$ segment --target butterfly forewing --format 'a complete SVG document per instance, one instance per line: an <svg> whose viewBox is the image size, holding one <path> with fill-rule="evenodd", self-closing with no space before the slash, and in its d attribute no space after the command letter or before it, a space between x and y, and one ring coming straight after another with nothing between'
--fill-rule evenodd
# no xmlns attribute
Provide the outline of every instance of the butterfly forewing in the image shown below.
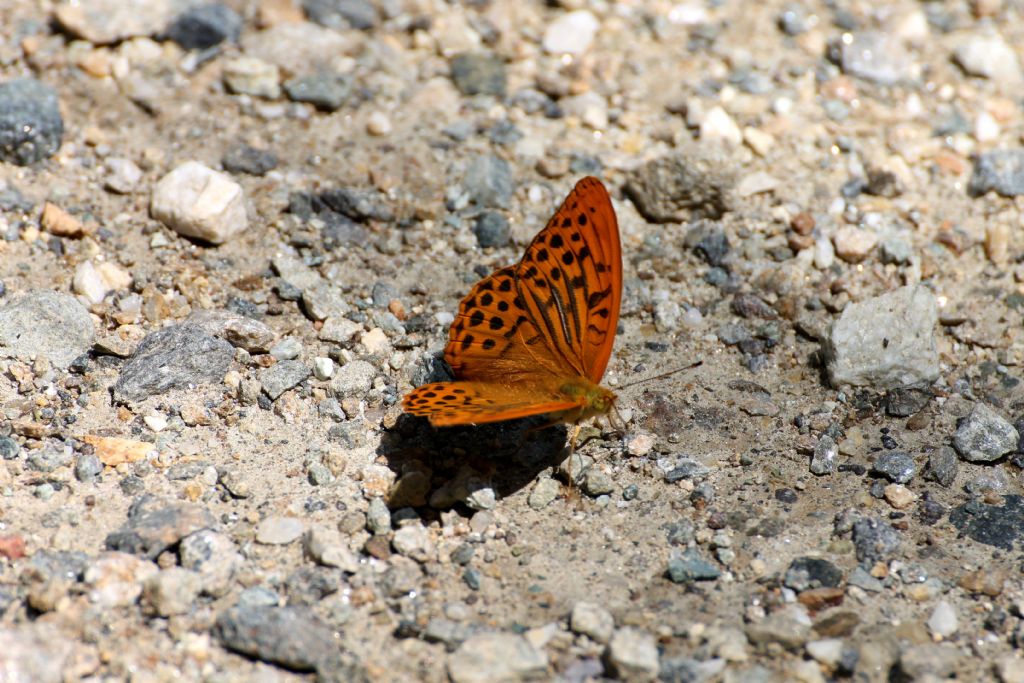
<svg viewBox="0 0 1024 683"><path fill-rule="evenodd" d="M609 197L603 185L596 178L589 177L581 180L543 230L535 237L515 271L519 296L542 341L552 347L552 351L564 365L595 382L600 382L611 353L621 300L621 253L616 217Z"/></svg>
<svg viewBox="0 0 1024 683"><path fill-rule="evenodd" d="M447 426L459 424L475 424L500 421L567 410L579 406L579 401L567 401L554 390L536 386L518 387L490 382L455 381L423 385L406 395L403 400L403 409L410 414L427 417L436 426Z"/></svg>

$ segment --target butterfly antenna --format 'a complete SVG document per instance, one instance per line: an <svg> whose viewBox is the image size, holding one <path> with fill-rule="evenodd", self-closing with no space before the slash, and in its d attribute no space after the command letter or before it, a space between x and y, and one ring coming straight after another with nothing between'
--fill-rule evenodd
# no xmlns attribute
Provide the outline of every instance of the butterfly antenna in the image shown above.
<svg viewBox="0 0 1024 683"><path fill-rule="evenodd" d="M689 365L671 370L661 374L644 378L616 387L616 390L621 390L643 383L663 379L678 373L695 368L702 365L703 361L697 361Z"/></svg>

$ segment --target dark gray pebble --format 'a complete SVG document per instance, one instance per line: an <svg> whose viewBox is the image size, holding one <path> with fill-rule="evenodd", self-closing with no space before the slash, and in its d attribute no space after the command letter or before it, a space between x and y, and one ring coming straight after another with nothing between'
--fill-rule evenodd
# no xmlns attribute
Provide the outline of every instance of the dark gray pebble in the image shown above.
<svg viewBox="0 0 1024 683"><path fill-rule="evenodd" d="M701 581L714 580L720 577L721 572L715 564L703 557L697 549L691 548L680 554L676 554L669 560L667 571L669 578L675 583L689 583L695 581Z"/></svg>
<svg viewBox="0 0 1024 683"><path fill-rule="evenodd" d="M906 484L916 475L917 467L913 458L906 453L898 451L883 452L872 465L871 472L878 476L884 477L893 483Z"/></svg>
<svg viewBox="0 0 1024 683"><path fill-rule="evenodd" d="M148 495L137 499L129 509L127 522L118 531L108 535L105 542L108 549L131 553L152 559L190 534L215 525L214 517L205 509L195 504L167 500Z"/></svg>
<svg viewBox="0 0 1024 683"><path fill-rule="evenodd" d="M456 86L466 96L483 95L490 95L498 97L504 97L506 93L506 68L504 60L500 57L491 53L479 52L470 52L457 55L452 59L450 68L452 78Z"/></svg>
<svg viewBox="0 0 1024 683"><path fill-rule="evenodd" d="M222 156L221 163L224 169L230 173L244 173L261 177L278 166L278 158L274 153L267 150L262 150L243 143L232 147Z"/></svg>
<svg viewBox="0 0 1024 683"><path fill-rule="evenodd" d="M784 577L784 585L798 592L813 588L830 587L837 587L841 584L843 577L842 571L829 561L820 558L808 557L800 557L791 562Z"/></svg>
<svg viewBox="0 0 1024 683"><path fill-rule="evenodd" d="M332 112L340 109L348 101L352 91L352 79L349 75L323 70L309 75L301 76L290 79L283 84L285 92L292 101L311 104L321 111Z"/></svg>
<svg viewBox="0 0 1024 683"><path fill-rule="evenodd" d="M221 3L208 3L192 7L176 18L166 32L166 37L188 50L200 50L209 48L226 41L237 42L242 28L242 19L233 9Z"/></svg>
<svg viewBox="0 0 1024 683"><path fill-rule="evenodd" d="M61 145L64 129L57 93L53 88L35 79L19 79L0 84L0 161L25 166L49 157L56 153Z"/></svg>
<svg viewBox="0 0 1024 683"><path fill-rule="evenodd" d="M508 244L510 233L508 221L504 214L494 211L484 211L477 218L474 228L474 232L479 246L483 248L492 247L501 247Z"/></svg>
<svg viewBox="0 0 1024 683"><path fill-rule="evenodd" d="M122 367L120 376L112 389L116 402L134 402L175 389L203 383L220 382L229 368L234 355L234 350L230 343L208 334L197 326L185 324L164 328L148 334L140 343L135 352Z"/></svg>

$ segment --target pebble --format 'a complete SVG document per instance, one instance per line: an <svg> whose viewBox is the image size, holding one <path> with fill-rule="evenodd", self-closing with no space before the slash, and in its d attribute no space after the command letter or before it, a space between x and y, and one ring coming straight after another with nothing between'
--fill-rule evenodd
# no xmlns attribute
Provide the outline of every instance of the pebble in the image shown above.
<svg viewBox="0 0 1024 683"><path fill-rule="evenodd" d="M978 155L968 186L969 192L976 197L992 191L1007 197L1012 197L1024 194L1024 149L1015 148L994 150Z"/></svg>
<svg viewBox="0 0 1024 683"><path fill-rule="evenodd" d="M928 629L936 639L945 639L950 637L956 633L959 626L956 611L949 602L944 600L937 603L927 623Z"/></svg>
<svg viewBox="0 0 1024 683"><path fill-rule="evenodd" d="M108 552L100 555L88 564L84 571L83 580L88 588L89 601L101 608L123 607L133 605L141 596L144 583L159 572L157 565L151 561L120 552Z"/></svg>
<svg viewBox="0 0 1024 683"><path fill-rule="evenodd" d="M731 210L735 200L734 194L736 179L728 159L718 155L714 149L687 147L682 151L654 159L640 166L628 176L625 191L643 217L654 223L674 223L687 221L693 213L700 213L714 219Z"/></svg>
<svg viewBox="0 0 1024 683"><path fill-rule="evenodd" d="M335 367L332 359L325 357L316 357L313 361L313 373L316 379L320 381L324 381L328 380L333 376Z"/></svg>
<svg viewBox="0 0 1024 683"><path fill-rule="evenodd" d="M976 500L969 501L952 510L949 515L949 521L963 534L980 543L1009 551L1019 542L1024 529L1024 498L1018 495L1002 495L1002 505L988 505Z"/></svg>
<svg viewBox="0 0 1024 683"><path fill-rule="evenodd" d="M915 79L918 75L919 69L901 39L890 33L868 31L853 35L849 41L843 40L841 47L840 63L844 72L883 86L892 86Z"/></svg>
<svg viewBox="0 0 1024 683"><path fill-rule="evenodd" d="M827 435L822 435L815 446L810 465L810 470L813 474L821 476L835 473L838 468L839 449L833 438Z"/></svg>
<svg viewBox="0 0 1024 683"><path fill-rule="evenodd" d="M379 356L386 356L390 354L392 350L391 344L386 334L383 329L376 327L362 334L360 338L360 343L365 347L368 354Z"/></svg>
<svg viewBox="0 0 1024 683"><path fill-rule="evenodd" d="M303 534L305 530L303 521L294 517L276 516L270 516L261 521L257 527L255 537L257 542L268 545L286 545L298 540Z"/></svg>
<svg viewBox="0 0 1024 683"><path fill-rule="evenodd" d="M718 579L721 575L721 571L711 562L703 557L696 548L690 548L680 553L673 553L668 563L667 572L670 579L675 583L691 583L695 581L712 581Z"/></svg>
<svg viewBox="0 0 1024 683"><path fill-rule="evenodd" d="M884 477L890 481L899 484L906 484L916 475L917 469L914 459L906 453L895 451L889 451L881 454L872 465L871 472L876 475Z"/></svg>
<svg viewBox="0 0 1024 683"><path fill-rule="evenodd" d="M601 24L591 12L584 10L576 10L562 15L547 25L542 41L542 48L550 54L559 55L565 54L574 55L581 55L588 50Z"/></svg>
<svg viewBox="0 0 1024 683"><path fill-rule="evenodd" d="M509 243L510 235L509 221L502 212L490 211L483 211L477 217L474 227L474 232L478 245L482 248L502 247Z"/></svg>
<svg viewBox="0 0 1024 683"><path fill-rule="evenodd" d="M807 642L805 648L807 653L815 660L829 669L835 669L841 660L845 646L843 640L836 638L829 638Z"/></svg>
<svg viewBox="0 0 1024 683"><path fill-rule="evenodd" d="M243 20L232 8L220 3L208 3L191 7L177 17L165 31L165 36L187 50L205 50L226 41L237 42L243 26Z"/></svg>
<svg viewBox="0 0 1024 683"><path fill-rule="evenodd" d="M284 89L289 99L295 102L309 103L318 109L325 112L335 112L346 104L351 96L353 85L352 77L348 75L330 71L322 70L309 75L292 78L284 83Z"/></svg>
<svg viewBox="0 0 1024 683"><path fill-rule="evenodd" d="M334 567L351 574L357 573L359 566L359 561L350 549L344 536L338 531L315 524L304 536L304 548L307 555L320 564L329 567Z"/></svg>
<svg viewBox="0 0 1024 683"><path fill-rule="evenodd" d="M883 494L885 499L891 506L899 510L906 509L917 499L917 495L901 484L894 484L885 485Z"/></svg>
<svg viewBox="0 0 1024 683"><path fill-rule="evenodd" d="M84 442L93 446L95 455L104 466L115 467L124 463L132 463L147 459L156 455L156 446L151 443L113 437L103 437L92 435L84 435L79 438Z"/></svg>
<svg viewBox="0 0 1024 683"><path fill-rule="evenodd" d="M901 535L889 524L877 518L872 517L857 521L853 526L852 538L857 558L862 567L871 568L876 562L886 562L899 551L902 543Z"/></svg>
<svg viewBox="0 0 1024 683"><path fill-rule="evenodd" d="M278 66L250 56L243 56L226 61L223 66L223 81L230 91L236 94L241 94L273 100L281 96L280 73Z"/></svg>
<svg viewBox="0 0 1024 683"><path fill-rule="evenodd" d="M995 664L995 671L1001 683L1024 683L1024 660L1014 655L1007 655L998 659Z"/></svg>
<svg viewBox="0 0 1024 683"><path fill-rule="evenodd" d="M379 535L388 533L391 529L391 513L383 499L378 497L370 500L367 512L367 529L374 534Z"/></svg>
<svg viewBox="0 0 1024 683"><path fill-rule="evenodd" d="M225 152L221 159L221 164L225 171L232 173L243 173L256 176L263 176L278 166L279 162L278 157L271 151L257 148L246 144L239 144L231 147Z"/></svg>
<svg viewBox="0 0 1024 683"><path fill-rule="evenodd" d="M472 202L481 207L509 208L513 191L513 184L511 168L507 161L499 157L491 155L478 155L469 164L462 182L462 186Z"/></svg>
<svg viewBox="0 0 1024 683"><path fill-rule="evenodd" d="M95 340L95 331L92 319L83 305L74 297L69 294L42 290L31 290L0 309L0 357L27 359L43 357L58 368L65 369L78 357L89 349Z"/></svg>
<svg viewBox="0 0 1024 683"><path fill-rule="evenodd" d="M837 231L833 237L833 241L836 255L849 263L859 263L868 256L878 242L878 235L874 232L853 226L846 226Z"/></svg>
<svg viewBox="0 0 1024 683"><path fill-rule="evenodd" d="M224 647L235 652L297 671L309 671L325 666L336 658L339 645L334 636L333 630L306 606L293 606L283 607L254 605L250 606L237 606L227 610L218 617L212 633Z"/></svg>
<svg viewBox="0 0 1024 683"><path fill-rule="evenodd" d="M910 285L860 302L848 304L822 344L830 381L835 388L846 384L884 389L904 385L932 383L939 375L936 329L938 309L935 297L927 287Z"/></svg>
<svg viewBox="0 0 1024 683"><path fill-rule="evenodd" d="M167 500L150 495L146 495L133 502L128 511L128 520L119 530L108 535L105 541L107 548L139 555L151 559L156 558L163 551L176 544L183 538L197 531L211 527L216 523L211 514L203 508L193 504Z"/></svg>
<svg viewBox="0 0 1024 683"><path fill-rule="evenodd" d="M75 3L59 4L54 11L54 16L61 26L71 34L94 44L103 45L115 43L131 38L156 35L163 31L174 16L175 4L169 0L156 0L146 3L144 10L140 11L140 7L134 4L121 2L117 0L96 0L85 6Z"/></svg>
<svg viewBox="0 0 1024 683"><path fill-rule="evenodd" d="M599 605L588 602L580 602L573 606L570 618L570 627L574 632L588 636L596 642L603 644L608 643L614 630L614 620L611 614Z"/></svg>
<svg viewBox="0 0 1024 683"><path fill-rule="evenodd" d="M726 143L730 145L737 146L743 142L743 135L741 130L730 115L721 106L716 106L707 111L699 128L701 140L713 142L717 141Z"/></svg>
<svg viewBox="0 0 1024 683"><path fill-rule="evenodd" d="M99 458L94 453L78 455L75 465L75 475L78 480L84 483L88 483L93 481L102 473L103 465Z"/></svg>
<svg viewBox="0 0 1024 683"><path fill-rule="evenodd" d="M841 570L829 561L820 558L810 557L801 557L792 561L786 571L783 581L784 585L798 592L802 592L806 590L825 587L830 588L840 586L843 579L843 574Z"/></svg>
<svg viewBox="0 0 1024 683"><path fill-rule="evenodd" d="M259 376L263 391L274 401L286 391L300 384L308 378L311 373L309 368L302 361L292 360L284 360L262 371Z"/></svg>
<svg viewBox="0 0 1024 683"><path fill-rule="evenodd" d="M540 510L546 507L559 497L561 490L561 485L555 479L548 477L540 477L537 481L528 497L528 505L535 510Z"/></svg>
<svg viewBox="0 0 1024 683"><path fill-rule="evenodd" d="M754 645L763 645L775 643L789 650L797 650L803 647L809 641L811 632L810 626L803 620L786 611L777 611L761 621L750 623L746 629L747 638Z"/></svg>
<svg viewBox="0 0 1024 683"><path fill-rule="evenodd" d="M104 179L104 188L117 194L130 194L136 191L143 177L143 172L134 162L129 159L117 157L107 157L104 161L104 167L107 173Z"/></svg>
<svg viewBox="0 0 1024 683"><path fill-rule="evenodd" d="M344 398L363 395L370 390L373 380L377 375L377 370L372 364L363 360L353 360L338 368L330 383L331 394L339 398Z"/></svg>
<svg viewBox="0 0 1024 683"><path fill-rule="evenodd" d="M273 343L276 335L265 323L247 316L231 311L216 309L203 309L194 312L185 320L186 324L198 326L209 334L224 339L232 345L253 353L266 353Z"/></svg>
<svg viewBox="0 0 1024 683"><path fill-rule="evenodd" d="M196 325L183 324L168 327L149 333L139 344L134 354L123 364L120 374L113 388L114 399L119 402L139 402L150 396L161 394L173 389L188 388L195 385L222 381L234 357L234 349L228 342L209 335Z"/></svg>
<svg viewBox="0 0 1024 683"><path fill-rule="evenodd" d="M70 648L66 638L54 624L30 623L7 628L0 628L0 649L4 654L4 672L10 683L61 683L69 679L67 672L68 660L73 659L80 652L80 648Z"/></svg>
<svg viewBox="0 0 1024 683"><path fill-rule="evenodd" d="M143 608L149 613L162 617L166 617L188 613L194 606L201 589L202 581L198 573L179 567L170 567L150 577L144 584L142 596Z"/></svg>
<svg viewBox="0 0 1024 683"><path fill-rule="evenodd" d="M209 529L196 532L184 538L181 542L178 550L181 566L198 574L202 592L213 597L221 597L232 590L234 578L244 565L244 558L229 537Z"/></svg>
<svg viewBox="0 0 1024 683"><path fill-rule="evenodd" d="M452 58L450 67L452 80L461 93L468 96L483 95L489 95L497 97L504 97L506 93L506 68L504 60L498 56L490 53L473 51L459 54Z"/></svg>
<svg viewBox="0 0 1024 683"><path fill-rule="evenodd" d="M376 6L369 0L303 0L302 5L307 16L313 21L323 26L334 29L349 28L364 30L376 27L381 20Z"/></svg>
<svg viewBox="0 0 1024 683"><path fill-rule="evenodd" d="M324 322L318 336L322 340L339 344L344 344L353 340L363 329L361 325L353 321L343 317L328 317Z"/></svg>
<svg viewBox="0 0 1024 683"><path fill-rule="evenodd" d="M214 244L222 244L248 227L243 189L229 176L211 169L195 161L189 161L180 165L157 182L151 197L150 209L152 216L183 236L199 239Z"/></svg>
<svg viewBox="0 0 1024 683"><path fill-rule="evenodd" d="M654 637L639 629L632 627L625 627L615 631L610 640L605 655L605 660L612 674L625 681L654 681L659 672L659 658L657 645Z"/></svg>
<svg viewBox="0 0 1024 683"><path fill-rule="evenodd" d="M953 438L953 446L964 459L971 462L993 462L1008 453L1016 451L1020 436L1012 424L985 404L980 402L974 404L970 414L958 422L958 426Z"/></svg>
<svg viewBox="0 0 1024 683"><path fill-rule="evenodd" d="M954 61L969 75L992 79L1006 85L1016 84L1021 78L1021 67L1015 50L997 35L970 36L954 48Z"/></svg>
<svg viewBox="0 0 1024 683"><path fill-rule="evenodd" d="M402 527L395 532L392 538L392 544L396 552L419 562L425 562L434 558L435 550L429 530L419 524L414 523Z"/></svg>
<svg viewBox="0 0 1024 683"><path fill-rule="evenodd" d="M50 157L58 151L62 142L64 126L56 91L48 85L34 79L17 79L0 84L0 161L26 166Z"/></svg>
<svg viewBox="0 0 1024 683"><path fill-rule="evenodd" d="M956 452L951 448L947 446L941 446L933 451L929 456L927 473L926 477L934 480L942 486L947 487L951 486L958 474L958 460Z"/></svg>
<svg viewBox="0 0 1024 683"><path fill-rule="evenodd" d="M448 673L453 683L489 683L493 681L507 681L511 683L543 677L547 670L547 659L544 653L536 649L523 636L509 633L482 633L469 637L448 659Z"/></svg>

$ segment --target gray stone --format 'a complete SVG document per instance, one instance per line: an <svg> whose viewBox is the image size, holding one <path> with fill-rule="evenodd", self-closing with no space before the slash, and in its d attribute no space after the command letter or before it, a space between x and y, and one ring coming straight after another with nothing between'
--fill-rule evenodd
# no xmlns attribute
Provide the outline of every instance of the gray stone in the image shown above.
<svg viewBox="0 0 1024 683"><path fill-rule="evenodd" d="M508 162L500 157L492 155L478 155L470 163L466 171L462 184L471 201L480 207L491 207L506 208L510 205L512 194L514 189L511 168Z"/></svg>
<svg viewBox="0 0 1024 683"><path fill-rule="evenodd" d="M423 639L428 642L439 642L444 644L449 652L453 652L460 645L469 638L478 633L480 629L471 625L463 624L443 618L435 618L429 621L422 634Z"/></svg>
<svg viewBox="0 0 1024 683"><path fill-rule="evenodd" d="M302 7L309 19L323 26L334 29L352 28L364 30L373 28L379 24L380 17L376 7L370 0L302 0Z"/></svg>
<svg viewBox="0 0 1024 683"><path fill-rule="evenodd" d="M839 454L838 447L833 438L826 434L821 436L814 449L810 465L810 471L816 475L823 475L832 474L836 472L838 468L838 458Z"/></svg>
<svg viewBox="0 0 1024 683"><path fill-rule="evenodd" d="M193 312L186 320L185 324L194 325L200 328L208 334L224 339L233 346L242 348L251 353L263 353L268 351L274 341L275 333L265 324L252 318L226 310L206 310L202 309Z"/></svg>
<svg viewBox="0 0 1024 683"><path fill-rule="evenodd" d="M75 475L78 480L84 483L90 482L96 479L103 470L103 465L99 458L94 454L83 454L78 456L75 465Z"/></svg>
<svg viewBox="0 0 1024 683"><path fill-rule="evenodd" d="M234 42L238 40L243 24L242 18L230 7L219 3L207 3L193 6L177 17L165 32L166 37L174 41L187 50L205 50L226 41Z"/></svg>
<svg viewBox="0 0 1024 683"><path fill-rule="evenodd" d="M857 558L862 567L869 568L878 562L888 562L900 549L902 540L899 532L883 520L876 518L859 519L853 526L852 535Z"/></svg>
<svg viewBox="0 0 1024 683"><path fill-rule="evenodd" d="M690 548L681 553L673 552L668 563L667 572L670 579L675 583L690 583L696 581L702 581L715 580L720 577L721 572L715 564L704 558L696 548Z"/></svg>
<svg viewBox="0 0 1024 683"><path fill-rule="evenodd" d="M478 214L474 228L474 233L481 248L501 247L508 244L510 236L509 222L504 214L494 211L485 211Z"/></svg>
<svg viewBox="0 0 1024 683"><path fill-rule="evenodd" d="M374 497L369 502L367 514L367 529L376 535L388 533L391 529L391 513L383 499L379 497Z"/></svg>
<svg viewBox="0 0 1024 683"><path fill-rule="evenodd" d="M198 573L179 567L170 567L147 579L144 585L142 597L143 607L149 613L162 617L166 617L188 613L194 606L202 586L202 578Z"/></svg>
<svg viewBox="0 0 1024 683"><path fill-rule="evenodd" d="M653 223L667 223L684 222L695 215L717 218L731 210L735 203L736 178L733 172L734 162L720 150L690 146L681 151L651 160L638 168L629 176L624 190L644 218Z"/></svg>
<svg viewBox="0 0 1024 683"><path fill-rule="evenodd" d="M340 532L320 526L313 526L304 537L304 547L306 554L321 565L338 568L349 573L355 573L358 569L358 560L349 548L348 543Z"/></svg>
<svg viewBox="0 0 1024 683"><path fill-rule="evenodd" d="M52 87L34 79L19 79L0 84L0 161L26 166L54 155L60 149L64 128L57 92Z"/></svg>
<svg viewBox="0 0 1024 683"><path fill-rule="evenodd" d="M597 468L589 468L584 475L583 488L587 495L594 497L611 493L614 489L614 482L611 476L602 470Z"/></svg>
<svg viewBox="0 0 1024 683"><path fill-rule="evenodd" d="M977 158L967 190L974 196L979 196L991 191L1006 197L1012 197L1024 194L1024 149L1016 148L994 150L980 154Z"/></svg>
<svg viewBox="0 0 1024 683"><path fill-rule="evenodd" d="M215 525L214 517L205 509L193 504L167 500L150 495L146 495L133 502L128 511L128 520L120 530L107 536L105 542L107 548L138 555L151 559L156 558L160 553L176 544L184 537Z"/></svg>
<svg viewBox="0 0 1024 683"><path fill-rule="evenodd" d="M904 287L877 297L848 305L823 342L822 347L832 385L870 386L878 390L931 382L939 377L939 367L935 328L938 320L938 311L935 296L923 285Z"/></svg>
<svg viewBox="0 0 1024 683"><path fill-rule="evenodd" d="M899 36L889 33L869 31L855 34L850 42L842 42L840 62L844 72L883 86L891 86L913 80L917 75L917 68L910 53Z"/></svg>
<svg viewBox="0 0 1024 683"><path fill-rule="evenodd" d="M369 391L372 386L373 380L378 374L377 369L367 361L359 360L353 360L338 368L330 383L330 390L336 397L343 398L362 395Z"/></svg>
<svg viewBox="0 0 1024 683"><path fill-rule="evenodd" d="M30 451L26 461L26 467L30 470L38 472L48 473L67 466L72 462L72 452L71 447L54 441L47 441L42 448Z"/></svg>
<svg viewBox="0 0 1024 683"><path fill-rule="evenodd" d="M881 580L874 577L863 568L857 565L850 573L847 580L848 585L857 587L868 592L880 592L884 590L884 585Z"/></svg>
<svg viewBox="0 0 1024 683"><path fill-rule="evenodd" d="M541 477L537 481L528 497L528 504L532 509L537 510L545 508L559 496L561 490L561 486L557 481L550 477Z"/></svg>
<svg viewBox="0 0 1024 683"><path fill-rule="evenodd" d="M605 660L612 673L620 679L627 681L650 681L655 679L659 672L659 659L656 641L652 635L633 627L626 627L618 630L612 635L605 653Z"/></svg>
<svg viewBox="0 0 1024 683"><path fill-rule="evenodd" d="M899 670L909 681L945 680L953 676L961 659L961 655L958 648L954 646L944 646L937 643L924 643L911 646L902 652L899 659Z"/></svg>
<svg viewBox="0 0 1024 683"><path fill-rule="evenodd" d="M113 388L114 399L119 402L137 402L154 395L162 394L173 389L185 388L198 384L221 381L229 368L234 355L233 347L227 342L212 336L195 325L176 325L150 333L141 341L134 354L122 367L121 374Z"/></svg>
<svg viewBox="0 0 1024 683"><path fill-rule="evenodd" d="M312 671L333 659L340 646L335 637L332 629L306 607L245 606L231 608L218 617L213 630L215 636L225 648L264 661L280 665L296 671Z"/></svg>
<svg viewBox="0 0 1024 683"><path fill-rule="evenodd" d="M776 612L761 621L749 624L746 628L747 639L754 645L778 644L789 650L795 651L803 647L810 640L811 634L810 626L797 620L783 612Z"/></svg>
<svg viewBox="0 0 1024 683"><path fill-rule="evenodd" d="M235 174L242 173L257 176L262 176L277 167L279 163L277 156L272 151L260 149L246 144L238 144L228 149L221 159L221 164L225 171Z"/></svg>
<svg viewBox="0 0 1024 683"><path fill-rule="evenodd" d="M398 598L410 595L414 591L418 592L421 588L420 584L423 577L423 572L418 563L411 559L399 555L390 557L390 567L384 572L379 581L379 586L386 596L393 598Z"/></svg>
<svg viewBox="0 0 1024 683"><path fill-rule="evenodd" d="M435 554L434 544L428 529L417 523L412 523L402 527L395 532L392 539L392 544L396 552L419 562L425 562L434 558Z"/></svg>
<svg viewBox="0 0 1024 683"><path fill-rule="evenodd" d="M332 112L341 108L348 100L351 94L353 84L352 77L348 75L325 70L321 70L311 74L290 79L284 83L284 90L291 101L308 103L323 111Z"/></svg>
<svg viewBox="0 0 1024 683"><path fill-rule="evenodd" d="M942 446L934 451L929 455L928 466L926 477L934 480L944 487L949 487L954 481L958 473L958 458L956 452L951 448L947 446Z"/></svg>
<svg viewBox="0 0 1024 683"><path fill-rule="evenodd" d="M234 577L244 564L244 559L230 538L217 532L206 529L189 535L182 540L179 547L179 559L182 567L198 573L201 581L201 592L214 597L221 597L231 590Z"/></svg>
<svg viewBox="0 0 1024 683"><path fill-rule="evenodd" d="M916 475L917 467L913 458L908 454L897 451L889 451L881 454L872 465L871 472L876 475L884 477L893 483L906 484Z"/></svg>
<svg viewBox="0 0 1024 683"><path fill-rule="evenodd" d="M547 672L547 657L527 641L523 636L509 633L482 633L468 638L448 659L448 673L453 683L491 683L497 681L509 683L540 678Z"/></svg>
<svg viewBox="0 0 1024 683"><path fill-rule="evenodd" d="M302 520L294 517L280 516L271 516L261 521L256 530L256 541L261 544L274 545L283 545L291 543L297 540L303 535L305 528Z"/></svg>
<svg viewBox="0 0 1024 683"><path fill-rule="evenodd" d="M953 446L964 459L973 462L990 462L996 460L1009 453L1016 451L1019 439L1017 431L1010 422L995 412L984 403L978 402L974 406L970 414L960 421L953 439Z"/></svg>
<svg viewBox="0 0 1024 683"><path fill-rule="evenodd" d="M7 460L12 460L17 459L21 451L21 446L12 438L8 436L0 436L0 458Z"/></svg>
<svg viewBox="0 0 1024 683"><path fill-rule="evenodd" d="M0 309L0 357L27 359L41 356L47 358L57 368L66 369L74 359L89 350L95 339L95 332L92 320L88 312L77 299L69 294L40 290L32 290Z"/></svg>
<svg viewBox="0 0 1024 683"><path fill-rule="evenodd" d="M451 77L457 88L465 95L471 96L478 95L490 95L498 97L504 97L506 90L506 67L503 59L497 55L481 52L460 53L451 60Z"/></svg>
<svg viewBox="0 0 1024 683"><path fill-rule="evenodd" d="M573 631L587 636L599 643L608 643L614 630L614 620L611 614L599 605L588 602L579 602L573 608L570 618L570 627Z"/></svg>
<svg viewBox="0 0 1024 683"><path fill-rule="evenodd" d="M784 585L798 592L804 591L809 589L825 587L836 587L841 584L843 576L842 571L829 561L820 558L808 557L800 557L791 562L787 569L783 580Z"/></svg>
<svg viewBox="0 0 1024 683"><path fill-rule="evenodd" d="M301 361L293 360L288 360L278 363L262 371L259 378L264 392L274 401L288 390L303 382L311 373L310 369Z"/></svg>

